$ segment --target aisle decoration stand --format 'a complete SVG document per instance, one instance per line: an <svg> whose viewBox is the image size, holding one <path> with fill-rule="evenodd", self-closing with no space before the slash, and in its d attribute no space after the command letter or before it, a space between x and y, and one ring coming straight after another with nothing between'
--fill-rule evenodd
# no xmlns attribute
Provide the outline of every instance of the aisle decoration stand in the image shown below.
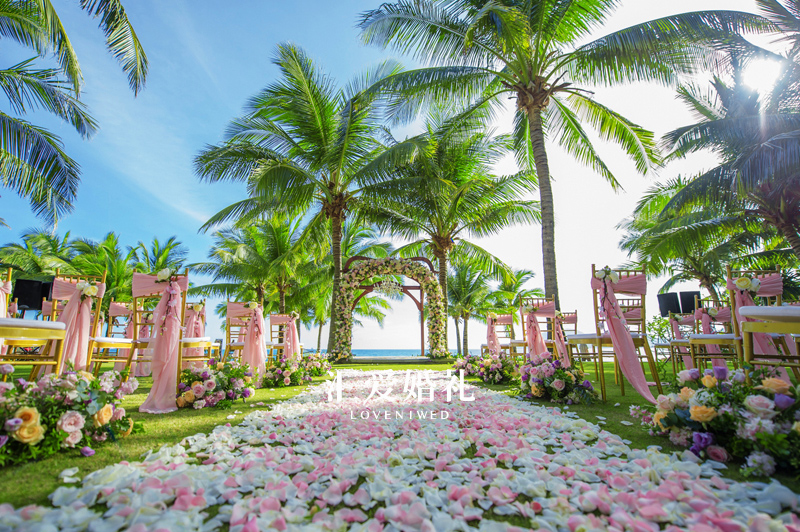
<svg viewBox="0 0 800 532"><path fill-rule="evenodd" d="M162 296L153 314L154 320L150 345L152 352L153 385L144 403L139 407L139 411L155 414L167 413L177 410L175 398L178 378L178 366L181 319L181 309L182 293L188 289L188 275L177 276L168 271L161 271L157 276L134 273L132 290L134 298L152 295L163 289Z"/></svg>
<svg viewBox="0 0 800 532"><path fill-rule="evenodd" d="M597 272L590 282L593 289L599 290L601 304L600 313L605 319L611 341L622 373L641 396L651 403L656 403L644 375L631 334L627 327L623 313L618 304L615 295L616 291L629 294L644 296L647 288L646 277L641 274L621 278L614 272L608 269L597 270ZM601 365L600 371L604 371Z"/></svg>

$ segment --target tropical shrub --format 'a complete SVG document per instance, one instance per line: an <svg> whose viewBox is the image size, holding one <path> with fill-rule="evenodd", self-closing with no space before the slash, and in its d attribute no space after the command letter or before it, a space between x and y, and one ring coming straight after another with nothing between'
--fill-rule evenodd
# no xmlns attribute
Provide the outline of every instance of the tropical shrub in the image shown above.
<svg viewBox="0 0 800 532"><path fill-rule="evenodd" d="M736 460L744 463L742 467L746 475L770 476L777 469L789 472L800 472L800 404L796 401L800 388L778 378L772 369L758 369L750 373L752 383L748 383L743 369L731 373L727 367L717 367L700 372L697 368L679 372L677 381L671 385L671 394L658 396L655 410L639 408L630 410L651 434L666 436L676 445L687 447L698 456L722 462Z"/></svg>
<svg viewBox="0 0 800 532"><path fill-rule="evenodd" d="M549 355L534 355L519 368L520 378L520 390L526 399L549 400L556 403L577 404L583 403L590 404L598 400L599 396L589 380L585 379L583 371L577 367L564 367L560 361Z"/></svg>
<svg viewBox="0 0 800 532"><path fill-rule="evenodd" d="M0 466L24 463L42 458L70 449L78 448L85 457L95 453L91 446L128 435L136 429L141 430L118 404L123 396L133 393L139 387L135 377L121 383L121 373L114 371L106 372L98 378L87 372L67 371L59 376L49 374L32 383L20 378L14 382L0 382ZM0 367L0 374L11 374L14 368L7 364Z"/></svg>
<svg viewBox="0 0 800 532"><path fill-rule="evenodd" d="M312 379L300 357L289 357L283 356L276 363L271 366L267 367L266 372L262 381L262 386L266 388L270 388L299 385L308 383Z"/></svg>
<svg viewBox="0 0 800 532"><path fill-rule="evenodd" d="M503 384L510 383L518 377L517 366L514 357L503 354L497 355L484 354L480 355L472 355L458 359L454 364L454 370L464 370L466 376L475 376L487 383L494 384Z"/></svg>
<svg viewBox="0 0 800 532"><path fill-rule="evenodd" d="M182 370L179 386L179 392L176 398L177 406L182 408L191 406L196 409L208 407L231 408L235 400L241 399L245 400L253 395L255 391L253 386L252 371L248 364L241 363L237 360L229 360L224 363L211 359L206 367L191 367Z"/></svg>

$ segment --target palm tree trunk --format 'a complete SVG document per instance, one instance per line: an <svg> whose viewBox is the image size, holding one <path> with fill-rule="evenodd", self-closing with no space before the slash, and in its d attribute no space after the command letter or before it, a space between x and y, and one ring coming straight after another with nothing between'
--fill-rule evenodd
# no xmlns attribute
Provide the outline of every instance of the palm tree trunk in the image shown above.
<svg viewBox="0 0 800 532"><path fill-rule="evenodd" d="M468 324L469 316L467 315L462 316L464 322L463 327L463 352L464 356L469 356L468 341Z"/></svg>
<svg viewBox="0 0 800 532"><path fill-rule="evenodd" d="M461 338L460 334L458 318L457 317L453 317L455 328L456 337L457 343L457 353L459 357L462 356L462 351Z"/></svg>
<svg viewBox="0 0 800 532"><path fill-rule="evenodd" d="M550 178L549 165L545 145L545 139L543 129L541 109L528 109L528 119L531 142L539 187L542 231L542 249L546 296L554 296L556 308L560 310L560 303L558 290L555 248L554 219L554 204Z"/></svg>
<svg viewBox="0 0 800 532"><path fill-rule="evenodd" d="M322 329L324 325L324 323L320 322L317 323L318 327L317 350L318 353L321 352L321 345Z"/></svg>
<svg viewBox="0 0 800 532"><path fill-rule="evenodd" d="M331 301L331 310L329 334L328 345L328 353L332 353L335 345L338 334L338 323L337 306L338 294L341 277L342 262L341 259L341 243L342 235L343 215L336 213L331 216L332 228L332 255L334 266L334 274Z"/></svg>
<svg viewBox="0 0 800 532"><path fill-rule="evenodd" d="M438 279L442 293L442 297L444 305L444 315L447 316L448 312L448 305L449 303L447 293L447 250L437 251L436 252L436 256L438 263ZM447 339L447 322L445 318L444 338Z"/></svg>
<svg viewBox="0 0 800 532"><path fill-rule="evenodd" d="M778 229L786 239L796 257L800 260L800 236L797 230L793 225L781 223L782 224L778 224Z"/></svg>
<svg viewBox="0 0 800 532"><path fill-rule="evenodd" d="M285 289L279 288L278 287L279 299L279 313L281 314L285 314L286 312L285 301Z"/></svg>

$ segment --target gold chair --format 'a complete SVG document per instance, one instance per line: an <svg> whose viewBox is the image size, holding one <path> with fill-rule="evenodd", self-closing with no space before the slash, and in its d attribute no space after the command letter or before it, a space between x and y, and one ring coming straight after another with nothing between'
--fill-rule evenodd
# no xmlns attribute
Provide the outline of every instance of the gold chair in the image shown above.
<svg viewBox="0 0 800 532"><path fill-rule="evenodd" d="M226 338L226 347L223 355L222 362L226 361L234 352L239 352L239 357L244 347L244 342L248 321L247 316L244 315L244 306L247 302L234 302L228 301L226 305L226 324L225 328Z"/></svg>
<svg viewBox="0 0 800 532"><path fill-rule="evenodd" d="M110 303L110 314L113 308L116 315L109 317L109 332L107 336L91 336L87 361L87 371L91 371L92 364L96 364L93 371L95 376L99 375L103 363L126 364L122 371L130 370L131 363L135 355L136 345L134 338L126 338L123 330L121 337L114 334L113 328L122 325L119 320L124 316L119 308L120 304L112 299ZM131 312L128 308L128 316L124 325L127 326L127 320L131 320Z"/></svg>
<svg viewBox="0 0 800 532"><path fill-rule="evenodd" d="M740 308L740 316L763 321L742 321L741 326L743 341L744 362L749 366L753 365L791 368L796 381L800 381L800 337L800 306L780 306L776 307L762 306L745 306ZM762 333L783 338L788 334L794 343L797 355L793 354L788 350L779 355L755 354L753 335L757 333Z"/></svg>
<svg viewBox="0 0 800 532"><path fill-rule="evenodd" d="M41 346L40 352L35 355L20 355L16 354L3 357L2 363L14 366L33 366L28 380L33 380L42 366L52 366L56 368L60 366L63 354L63 344L65 337L65 324L60 322L47 322L39 320L29 320L13 318L1 318L0 323L0 339L13 339L20 342L30 341L34 345ZM52 342L55 342L56 348L54 354L50 355ZM6 380L7 376L2 379Z"/></svg>
<svg viewBox="0 0 800 532"><path fill-rule="evenodd" d="M673 373L677 376L679 369L683 365L683 356L691 356L689 348L689 335L697 333L697 321L694 313L678 314L674 314L670 313L669 317L670 323L670 339L667 345L668 350L673 369ZM677 322L678 330L681 334L677 335L672 325L672 321ZM697 308L697 300L694 307Z"/></svg>
<svg viewBox="0 0 800 532"><path fill-rule="evenodd" d="M495 329L498 341L500 345L501 353L505 352L505 353L510 354L513 340L513 314L499 314L495 321ZM488 344L481 344L481 353L484 354L488 353Z"/></svg>
<svg viewBox="0 0 800 532"><path fill-rule="evenodd" d="M554 302L554 296L548 297L536 297L522 298L519 313L522 326L522 338L521 342L523 350L523 354L527 354L528 350L527 325L527 316L524 311L525 307L539 308L546 304ZM547 348L552 351L554 350L554 344L553 323L551 319L545 318L536 317L544 337ZM512 346L516 346L516 341L512 341Z"/></svg>
<svg viewBox="0 0 800 532"><path fill-rule="evenodd" d="M270 341L267 345L268 353L268 363L278 360L282 357L284 350L285 342L284 342L286 327L292 317L287 314L273 314L269 316ZM303 344L299 343L300 355L302 356Z"/></svg>
<svg viewBox="0 0 800 532"><path fill-rule="evenodd" d="M187 323L187 314L186 310L188 306L201 305L205 307L206 301L204 300L197 302L188 302L184 294L183 301L183 308L181 318L181 323L185 326L181 330L180 355L179 369L184 367L185 363L196 362L206 363L212 358L216 358L219 353L220 347L212 342L211 338L206 336L200 337L196 337L192 336L193 332L185 330Z"/></svg>
<svg viewBox="0 0 800 532"><path fill-rule="evenodd" d="M605 348L613 348L610 336L607 332L606 317L599 315L602 304L599 290L593 288L593 305L595 321L595 333L577 334L567 337L567 345L571 360L578 358L581 363L586 360L594 362L597 377L600 383L602 399L606 400L606 390L603 361L604 356L611 356L614 362L615 380L619 383L622 395L625 396L624 379L615 353L611 352L604 353ZM656 364L646 334L646 315L645 295L629 293L620 290L616 293L626 297L617 297L617 302L624 316L640 361L644 371L646 361L659 394L663 392ZM621 280L630 277L644 275L644 269L614 269ZM573 349L579 346L585 346L589 348L586 352L582 352L576 357ZM597 269L593 263L591 272L593 280Z"/></svg>

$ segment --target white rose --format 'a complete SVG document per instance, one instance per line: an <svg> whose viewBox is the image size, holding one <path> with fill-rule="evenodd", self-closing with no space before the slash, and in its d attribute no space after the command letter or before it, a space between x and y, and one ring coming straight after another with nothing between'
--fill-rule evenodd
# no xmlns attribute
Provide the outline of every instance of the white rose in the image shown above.
<svg viewBox="0 0 800 532"><path fill-rule="evenodd" d="M605 270L599 270L595 272L595 277L598 279L602 279L604 278L606 274Z"/></svg>
<svg viewBox="0 0 800 532"><path fill-rule="evenodd" d="M707 311L707 312L712 318L717 316L718 312L719 311L715 308L709 308Z"/></svg>
<svg viewBox="0 0 800 532"><path fill-rule="evenodd" d="M613 271L611 271L608 275L612 283L618 283L620 278L618 273Z"/></svg>
<svg viewBox="0 0 800 532"><path fill-rule="evenodd" d="M76 285L76 289L81 291L82 293L85 289L85 288L90 284L85 281L79 281Z"/></svg>
<svg viewBox="0 0 800 532"><path fill-rule="evenodd" d="M737 288L741 290L747 290L749 289L751 285L751 281L749 278L745 277L741 277L736 279L734 283L736 287Z"/></svg>
<svg viewBox="0 0 800 532"><path fill-rule="evenodd" d="M83 289L82 293L87 296L93 297L97 295L98 293L98 289L96 285L89 285Z"/></svg>
<svg viewBox="0 0 800 532"><path fill-rule="evenodd" d="M157 273L157 280L160 281L165 281L169 279L172 275L172 271L168 268L165 268L158 272Z"/></svg>
<svg viewBox="0 0 800 532"><path fill-rule="evenodd" d="M202 303L200 303L193 305L194 312L200 312L202 311L204 306Z"/></svg>
<svg viewBox="0 0 800 532"><path fill-rule="evenodd" d="M761 285L761 281L759 279L755 278L751 280L751 281L749 289L751 292L758 292L759 289Z"/></svg>

